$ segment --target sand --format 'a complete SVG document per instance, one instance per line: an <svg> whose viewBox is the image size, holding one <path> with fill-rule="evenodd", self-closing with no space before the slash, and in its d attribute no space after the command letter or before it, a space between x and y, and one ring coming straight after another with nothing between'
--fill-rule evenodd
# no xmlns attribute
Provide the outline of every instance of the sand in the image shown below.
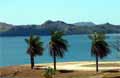
<svg viewBox="0 0 120 78"><path fill-rule="evenodd" d="M63 62L57 63L57 70L67 70L71 72L69 72L59 73L55 75L56 77L54 78L73 78L71 77L76 78L104 78L100 76L107 76L109 78L108 76L110 76L110 78L115 78L113 77L120 78L120 71L119 73L120 67L120 61L116 61L112 62L114 61L99 62L100 66L102 64L107 64L104 66L99 67L100 72L96 74L95 70L96 66L95 68L95 62L91 61L85 61L81 62ZM11 77L26 78L44 78L43 74L44 74L46 68L51 67L53 68L53 63L48 63L44 64L35 64L35 66L34 70L31 70L30 68L30 64L29 64L14 66L0 67L0 77ZM101 74L101 71L107 71L110 70L119 70L116 72L117 71L107 72L102 72ZM110 65L106 67L105 67L106 65Z"/></svg>
<svg viewBox="0 0 120 78"><path fill-rule="evenodd" d="M91 65L95 65L96 63L92 61L91 62L89 61L86 61L82 62L67 62L57 63L57 69L60 70L73 70L82 71L80 70L89 71L95 71L96 69L96 67L94 66L88 66ZM120 61L113 61L115 62L111 61L113 62L109 61L105 61L107 62L99 62L100 66L102 64L107 64L110 66L99 67L100 70L107 70L120 69ZM53 63L48 63L46 64L36 64L36 65L38 69L40 65L41 67L39 68L47 68L49 67L53 68ZM111 63L111 67L110 65Z"/></svg>

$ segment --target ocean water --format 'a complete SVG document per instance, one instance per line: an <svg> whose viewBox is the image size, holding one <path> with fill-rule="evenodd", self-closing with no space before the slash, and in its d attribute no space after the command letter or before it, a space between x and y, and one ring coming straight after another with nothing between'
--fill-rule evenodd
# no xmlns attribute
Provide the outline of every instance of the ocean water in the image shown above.
<svg viewBox="0 0 120 78"><path fill-rule="evenodd" d="M28 46L27 45L25 41L23 40L28 37L0 37L0 66L6 66L15 65L28 64L30 63L29 56L26 52ZM60 59L62 58L57 58L57 61L60 62L77 61L94 61L95 59L95 58L91 56L91 51L90 53L91 45L91 41L88 37L88 35L71 35L67 36L64 36L64 38L68 40L69 43L68 52L66 52L64 58ZM50 38L50 36L41 36L41 38L44 43L44 50L45 48L43 56L39 56L35 57L35 63L49 63L53 61L53 60L49 53L48 45ZM106 57L100 61L114 61L112 60L116 61L120 60L120 53L116 51L116 50L111 47L110 50L111 48L111 54ZM120 34L110 34L106 36L109 36L106 40L109 44L114 42L115 40L116 42L116 37L119 36L120 36Z"/></svg>

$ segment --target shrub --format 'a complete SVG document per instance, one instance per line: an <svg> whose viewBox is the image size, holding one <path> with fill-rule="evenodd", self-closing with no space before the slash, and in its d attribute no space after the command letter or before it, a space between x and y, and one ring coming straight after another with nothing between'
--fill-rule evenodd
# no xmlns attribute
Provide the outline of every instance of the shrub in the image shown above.
<svg viewBox="0 0 120 78"><path fill-rule="evenodd" d="M53 76L55 73L54 69L53 69L49 67L48 68L45 72L44 75L45 78L53 78Z"/></svg>

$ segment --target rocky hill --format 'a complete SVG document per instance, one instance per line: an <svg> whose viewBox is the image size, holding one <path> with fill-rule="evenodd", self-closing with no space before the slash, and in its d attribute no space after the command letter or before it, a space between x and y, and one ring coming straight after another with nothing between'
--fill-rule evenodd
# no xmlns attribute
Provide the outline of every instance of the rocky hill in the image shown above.
<svg viewBox="0 0 120 78"><path fill-rule="evenodd" d="M87 34L95 32L99 32L112 33L120 33L120 25L113 25L109 23L104 24L96 25L93 23L91 23L91 25L94 24L94 26L87 25L90 23L86 23L85 25L85 21L80 27L80 23L79 25L72 24L68 24L62 21L53 21L49 20L44 23L40 25L13 25L4 23L0 23L0 36L27 36L31 34L42 35L49 35L50 33L50 31L63 31L66 35L77 34Z"/></svg>

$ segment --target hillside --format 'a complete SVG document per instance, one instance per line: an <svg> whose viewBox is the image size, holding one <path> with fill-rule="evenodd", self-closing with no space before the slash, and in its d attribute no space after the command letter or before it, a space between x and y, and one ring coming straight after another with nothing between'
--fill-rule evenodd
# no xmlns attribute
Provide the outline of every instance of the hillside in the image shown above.
<svg viewBox="0 0 120 78"><path fill-rule="evenodd" d="M0 23L0 32L9 30L13 25L1 22Z"/></svg>
<svg viewBox="0 0 120 78"><path fill-rule="evenodd" d="M66 33L65 34L69 35L74 34L87 34L95 32L99 32L112 33L120 33L120 25L113 25L109 23L97 25L91 26L87 24L89 24L87 21L86 25L84 21L84 25L83 23L81 27L79 23L79 26L72 24L68 24L62 21L53 21L49 20L44 23L40 25L13 25L4 23L0 23L0 36L27 36L31 34L42 35L47 35L51 34L48 32L56 30L58 31L62 31ZM90 23L93 24L95 23Z"/></svg>

